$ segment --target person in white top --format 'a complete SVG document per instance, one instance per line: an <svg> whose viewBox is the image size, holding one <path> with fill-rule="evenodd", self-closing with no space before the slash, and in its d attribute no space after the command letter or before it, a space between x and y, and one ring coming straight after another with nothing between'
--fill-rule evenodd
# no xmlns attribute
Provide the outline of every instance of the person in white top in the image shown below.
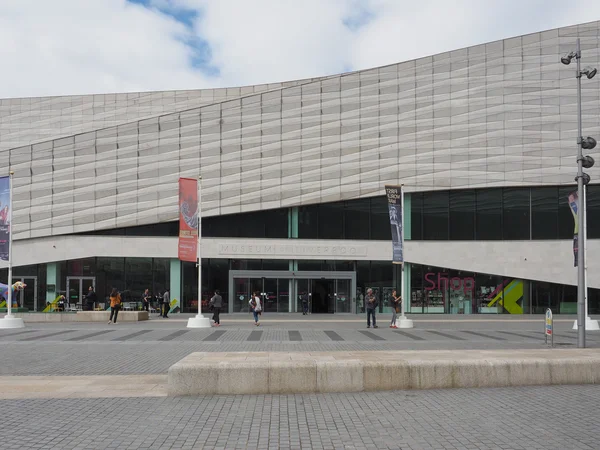
<svg viewBox="0 0 600 450"><path fill-rule="evenodd" d="M258 294L258 292L254 292L249 302L250 308L252 310L254 318L255 323L256 327L260 325L259 320L259 316L261 315L262 311L262 306L260 298Z"/></svg>

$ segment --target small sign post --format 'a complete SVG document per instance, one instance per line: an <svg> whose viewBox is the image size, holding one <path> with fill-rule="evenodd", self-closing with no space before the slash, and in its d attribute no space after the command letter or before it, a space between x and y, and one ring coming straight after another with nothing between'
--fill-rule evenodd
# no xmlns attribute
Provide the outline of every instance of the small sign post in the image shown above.
<svg viewBox="0 0 600 450"><path fill-rule="evenodd" d="M545 341L546 345L548 344L548 340L550 337L550 344L553 349L553 317L552 312L550 308L549 307L546 311L545 318Z"/></svg>

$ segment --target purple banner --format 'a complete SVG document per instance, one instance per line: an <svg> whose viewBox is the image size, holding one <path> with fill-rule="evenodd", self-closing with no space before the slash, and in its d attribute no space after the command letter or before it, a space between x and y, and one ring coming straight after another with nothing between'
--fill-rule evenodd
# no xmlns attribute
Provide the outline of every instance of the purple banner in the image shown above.
<svg viewBox="0 0 600 450"><path fill-rule="evenodd" d="M3 177L0 177L0 259L6 261L9 259L9 244L10 226L9 219L10 215L9 211L10 199L10 178L7 176Z"/></svg>

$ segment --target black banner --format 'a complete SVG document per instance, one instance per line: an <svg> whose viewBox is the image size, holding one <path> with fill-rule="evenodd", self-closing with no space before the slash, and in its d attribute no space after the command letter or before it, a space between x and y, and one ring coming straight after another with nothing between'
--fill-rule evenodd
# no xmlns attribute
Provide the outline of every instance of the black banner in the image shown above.
<svg viewBox="0 0 600 450"><path fill-rule="evenodd" d="M403 245L404 241L403 234L403 190L402 186L385 186L388 202L389 217L391 226L392 234L393 256L393 262L402 264L404 262L403 253Z"/></svg>

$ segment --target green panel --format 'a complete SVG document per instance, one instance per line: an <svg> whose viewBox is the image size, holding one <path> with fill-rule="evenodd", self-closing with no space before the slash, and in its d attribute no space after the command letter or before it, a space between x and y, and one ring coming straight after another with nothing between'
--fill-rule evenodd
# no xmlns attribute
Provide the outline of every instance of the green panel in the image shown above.
<svg viewBox="0 0 600 450"><path fill-rule="evenodd" d="M177 312L181 312L181 263L179 259L175 258L170 259L170 280L169 285L171 302L171 306L170 311Z"/></svg>
<svg viewBox="0 0 600 450"><path fill-rule="evenodd" d="M404 267L404 276L405 286L402 287L402 292L403 304L405 309L405 313L409 313L411 309L411 304L410 300L411 298L410 294L411 290L411 264L405 262Z"/></svg>
<svg viewBox="0 0 600 450"><path fill-rule="evenodd" d="M57 295L56 291L59 290L60 280L60 265L56 262L46 263L46 285L55 285L56 289L51 292L46 292L46 302L50 302L54 301Z"/></svg>
<svg viewBox="0 0 600 450"><path fill-rule="evenodd" d="M404 197L403 223L404 231L404 240L411 240L411 194L406 194L405 192Z"/></svg>
<svg viewBox="0 0 600 450"><path fill-rule="evenodd" d="M298 207L293 207L288 209L288 238L298 238L298 222L299 212Z"/></svg>

